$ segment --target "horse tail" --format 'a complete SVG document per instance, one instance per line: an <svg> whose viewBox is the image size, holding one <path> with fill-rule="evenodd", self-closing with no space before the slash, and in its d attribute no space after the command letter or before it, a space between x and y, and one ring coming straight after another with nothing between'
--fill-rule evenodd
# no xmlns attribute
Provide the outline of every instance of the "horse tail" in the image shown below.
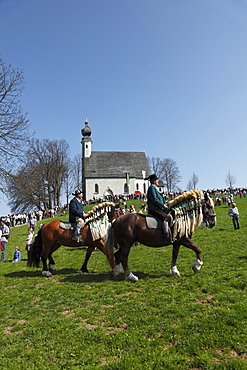
<svg viewBox="0 0 247 370"><path fill-rule="evenodd" d="M31 247L29 252L28 253L28 266L31 267L39 267L41 256L43 248L42 236L41 235L42 228L40 228Z"/></svg>
<svg viewBox="0 0 247 370"><path fill-rule="evenodd" d="M113 254L114 248L114 238L113 229L113 225L110 225L108 229L106 245L106 256L109 263L112 269L114 268L116 264L115 263L114 252Z"/></svg>

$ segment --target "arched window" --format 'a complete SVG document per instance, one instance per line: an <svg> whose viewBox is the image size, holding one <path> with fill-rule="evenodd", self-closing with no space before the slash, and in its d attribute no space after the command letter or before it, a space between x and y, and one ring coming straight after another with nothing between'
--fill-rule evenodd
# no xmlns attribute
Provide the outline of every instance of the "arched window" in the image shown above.
<svg viewBox="0 0 247 370"><path fill-rule="evenodd" d="M128 195L129 191L129 185L128 187L127 183L125 183L124 188L124 193L127 193Z"/></svg>
<svg viewBox="0 0 247 370"><path fill-rule="evenodd" d="M95 187L95 191L94 191L97 195L99 192L99 186L96 182Z"/></svg>
<svg viewBox="0 0 247 370"><path fill-rule="evenodd" d="M136 183L136 188L137 192L139 189L139 185L140 184Z"/></svg>

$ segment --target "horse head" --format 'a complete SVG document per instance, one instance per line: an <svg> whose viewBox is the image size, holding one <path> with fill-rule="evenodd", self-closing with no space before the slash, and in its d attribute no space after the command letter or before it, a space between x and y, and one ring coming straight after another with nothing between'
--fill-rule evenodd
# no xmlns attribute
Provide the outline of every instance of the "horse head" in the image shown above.
<svg viewBox="0 0 247 370"><path fill-rule="evenodd" d="M206 227L211 228L215 226L216 224L216 214L214 210L214 205L213 200L209 197L208 193L204 193L204 201L202 207L203 217L203 221L206 226Z"/></svg>
<svg viewBox="0 0 247 370"><path fill-rule="evenodd" d="M120 216L124 214L124 213L120 207L120 205L118 204L114 205L110 205L112 206L109 208L108 214L108 218L110 222L111 222Z"/></svg>

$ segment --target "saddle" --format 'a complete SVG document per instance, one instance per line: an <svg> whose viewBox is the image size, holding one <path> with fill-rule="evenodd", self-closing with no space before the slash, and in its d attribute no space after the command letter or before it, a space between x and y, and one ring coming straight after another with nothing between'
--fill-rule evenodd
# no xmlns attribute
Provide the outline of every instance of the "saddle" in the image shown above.
<svg viewBox="0 0 247 370"><path fill-rule="evenodd" d="M59 226L61 229L73 231L74 229L74 224L73 224L69 222L65 222L61 221L59 225Z"/></svg>
<svg viewBox="0 0 247 370"><path fill-rule="evenodd" d="M145 215L146 223L147 228L154 229L163 229L163 222L159 219L153 216L149 215ZM169 213L171 220L170 224L169 225L170 227L174 225L175 221L175 214L173 209L171 209L171 211Z"/></svg>
<svg viewBox="0 0 247 370"><path fill-rule="evenodd" d="M154 217L149 215L145 215L146 223L147 228L152 229L162 229L162 221L157 218Z"/></svg>

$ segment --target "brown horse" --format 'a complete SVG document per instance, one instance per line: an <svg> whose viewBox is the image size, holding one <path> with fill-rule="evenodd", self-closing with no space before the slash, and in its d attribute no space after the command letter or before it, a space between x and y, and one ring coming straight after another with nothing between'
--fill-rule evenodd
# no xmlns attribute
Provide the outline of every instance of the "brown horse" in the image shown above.
<svg viewBox="0 0 247 370"><path fill-rule="evenodd" d="M30 267L34 266L39 267L40 260L42 260L43 266L42 275L48 277L52 275L55 265L54 259L52 257L53 252L57 250L62 245L70 247L75 247L88 246L84 262L81 268L81 272L88 272L87 265L89 259L93 251L97 248L105 254L105 245L104 247L105 234L98 238L93 236L93 231L90 227L90 221L94 221L98 218L107 214L109 222L112 222L114 219L123 214L121 208L109 202L106 202L94 207L89 213L89 217L88 221L82 229L80 234L81 242L77 243L76 241L72 240L73 232L72 230L68 230L61 228L61 221L55 220L43 225L39 231L29 252L28 260L28 264ZM47 257L49 261L49 265L47 267ZM103 232L104 230L104 224L103 226Z"/></svg>
<svg viewBox="0 0 247 370"><path fill-rule="evenodd" d="M163 233L162 226L150 228L147 225L147 219L149 216L133 213L124 215L119 217L110 228L108 232L108 239L106 245L106 254L111 267L113 268L112 275L115 276L121 272L121 263L125 273L126 280L133 281L137 281L138 277L131 272L128 266L128 257L132 244L137 241L147 246L154 247L159 247L173 244L172 260L170 271L171 275L180 274L176 266L176 263L180 245L182 245L193 250L196 254L196 259L192 266L193 271L197 273L200 269L202 264L201 249L190 240L194 230L200 226L203 221L207 227L212 228L216 223L216 215L214 211L214 205L212 200L207 193L203 194L201 190L195 190L183 194L169 203L169 208L172 208L173 212L174 221L170 229L172 235L173 243L170 238ZM113 249L117 242L119 248L115 254L113 254Z"/></svg>

